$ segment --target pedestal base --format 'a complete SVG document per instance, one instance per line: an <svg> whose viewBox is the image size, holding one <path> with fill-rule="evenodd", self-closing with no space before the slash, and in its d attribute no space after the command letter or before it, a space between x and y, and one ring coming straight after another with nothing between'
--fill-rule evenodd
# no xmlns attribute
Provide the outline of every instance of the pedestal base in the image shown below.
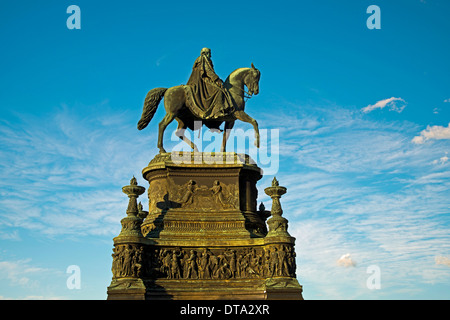
<svg viewBox="0 0 450 320"><path fill-rule="evenodd" d="M192 153L192 162L177 164L172 161L171 154L157 155L143 171L144 178L148 181L149 213L139 227L142 233L127 230L114 239L113 279L108 289L108 299L199 299L203 300L220 299L243 299L247 300L264 299L302 299L302 289L295 277L296 268L294 244L295 240L284 230L272 231L268 234L265 222L269 212L256 210L257 189L256 182L262 177L260 168L250 162L240 161L250 158L224 152L223 158L235 160L219 164L206 163L204 154L200 162Z"/></svg>
<svg viewBox="0 0 450 320"><path fill-rule="evenodd" d="M125 282L121 288L115 287L121 284L112 284L108 289L108 299L111 300L303 300L302 295L302 288L297 281L291 278L273 278L269 280L259 280L257 279L244 281L240 280L219 280L199 281L187 280L176 282L169 280L159 280L147 281L145 285L141 288L130 286Z"/></svg>

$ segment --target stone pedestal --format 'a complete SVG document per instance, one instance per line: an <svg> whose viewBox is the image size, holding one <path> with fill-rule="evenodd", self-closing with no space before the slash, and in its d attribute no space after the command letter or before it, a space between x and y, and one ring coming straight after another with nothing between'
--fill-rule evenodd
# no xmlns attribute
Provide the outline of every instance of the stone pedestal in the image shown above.
<svg viewBox="0 0 450 320"><path fill-rule="evenodd" d="M294 244L295 240L287 231L287 220L283 218L279 199L286 189L274 184L264 191L273 198L272 213L267 230L265 219L271 214L263 208L257 209L257 181L263 176L260 168L247 156L234 153L217 153L213 154L197 153L158 154L142 172L144 179L148 181L149 212L145 212L137 205L134 210L137 191L130 196L130 204L121 233L114 239L113 278L108 290L108 299L302 299L302 289L295 277L296 268ZM137 189L126 186L124 192Z"/></svg>

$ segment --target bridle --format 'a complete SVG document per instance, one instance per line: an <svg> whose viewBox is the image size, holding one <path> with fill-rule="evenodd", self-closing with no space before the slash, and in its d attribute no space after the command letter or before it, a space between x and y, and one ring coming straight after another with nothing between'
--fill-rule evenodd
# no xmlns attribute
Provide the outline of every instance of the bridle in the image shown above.
<svg viewBox="0 0 450 320"><path fill-rule="evenodd" d="M236 88L241 91L243 92L244 98L245 99L248 99L246 100L245 101L245 102L249 99L251 99L253 95L253 93L248 92L243 89L240 88L236 86L235 88ZM245 82L244 83L246 86Z"/></svg>
<svg viewBox="0 0 450 320"><path fill-rule="evenodd" d="M248 99L244 101L248 101L247 100L252 98L253 93L248 92L243 89L239 88L236 89L238 89L244 93L244 100L245 98Z"/></svg>

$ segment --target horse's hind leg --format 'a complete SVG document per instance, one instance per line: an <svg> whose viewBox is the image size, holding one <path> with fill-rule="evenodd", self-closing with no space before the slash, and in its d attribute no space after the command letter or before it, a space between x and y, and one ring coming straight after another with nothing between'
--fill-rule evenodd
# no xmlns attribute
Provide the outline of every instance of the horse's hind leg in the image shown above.
<svg viewBox="0 0 450 320"><path fill-rule="evenodd" d="M163 135L166 128L173 120L175 117L175 115L171 113L167 113L163 119L159 124L158 141L157 147L160 149L160 153L166 153L165 149L163 147Z"/></svg>
<svg viewBox="0 0 450 320"><path fill-rule="evenodd" d="M194 151L194 152L198 152L198 149L196 145L184 135L184 133L186 129L186 127L182 120L181 120L178 118L176 118L177 122L178 122L178 126L176 131L176 135L182 140L188 144Z"/></svg>

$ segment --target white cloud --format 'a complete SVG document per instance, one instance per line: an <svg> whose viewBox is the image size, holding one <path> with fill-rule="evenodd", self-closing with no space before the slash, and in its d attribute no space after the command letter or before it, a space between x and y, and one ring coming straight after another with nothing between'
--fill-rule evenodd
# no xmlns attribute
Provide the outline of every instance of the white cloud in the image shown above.
<svg viewBox="0 0 450 320"><path fill-rule="evenodd" d="M280 129L280 169L277 178L288 191L281 199L285 217L290 221L290 233L296 238L298 262L298 276L305 289L304 298L329 299L342 297L339 288L346 291L345 296L353 298L416 297L424 290L421 285L427 283L448 283L448 270L429 265L436 255L446 252L450 240L447 227L449 210L450 173L445 166L431 165L435 159L447 163L442 153L442 148L436 144L426 144L419 148L409 142L411 138L419 129L419 125L406 121L375 121L364 116L360 111L336 106L326 109L318 107L290 106L292 110L300 110L295 116L280 113L271 117ZM365 269L370 265L376 265L381 268L383 289L369 292L365 285L368 276ZM264 177L259 183L261 200L264 187L270 185L270 177ZM266 208L271 204L265 200ZM346 251L352 255L343 255ZM335 288L329 288L330 282Z"/></svg>
<svg viewBox="0 0 450 320"><path fill-rule="evenodd" d="M297 196L297 202L287 203L281 199L285 217L290 221L290 232L296 238L300 283L305 279L313 287L323 287L325 297L338 298L332 289L326 289L326 284L333 283L338 287L345 284L345 288L353 287L354 298L368 297L367 288L362 287L357 290L359 282L362 286L367 278L366 267L374 264L380 266L383 276L383 291L378 294L393 294L393 290L397 291L394 296L407 298L413 289L420 293L416 286L404 285L413 281L417 283L428 283L431 279L436 283L447 283L449 278L446 270L436 270L429 264L434 257L448 250L449 234L445 225L449 211L448 191L450 187L450 176L438 180L416 185L405 183L403 187L396 191L373 188L358 192L344 199L335 196L337 191L351 193L352 187L348 181L343 180L331 184L322 199L318 198L316 203L308 202L307 197L326 191L312 186L305 197L289 184L282 184L288 188L287 197L292 190ZM293 214L299 207L303 212L296 218ZM311 177L305 176L305 183L309 182ZM352 254L342 255L343 249ZM330 256L341 257L337 261ZM280 175L280 184L285 179ZM352 270L352 275L345 272ZM406 291L401 293L399 287Z"/></svg>
<svg viewBox="0 0 450 320"><path fill-rule="evenodd" d="M442 102L446 103L450 103L450 97L449 99L446 99Z"/></svg>
<svg viewBox="0 0 450 320"><path fill-rule="evenodd" d="M450 258L442 256L436 256L435 259L435 263L438 265L445 265L449 267L450 267Z"/></svg>
<svg viewBox="0 0 450 320"><path fill-rule="evenodd" d="M434 164L440 164L442 165L448 162L449 159L448 156L444 156L442 157L438 160L434 160L433 163Z"/></svg>
<svg viewBox="0 0 450 320"><path fill-rule="evenodd" d="M280 160L291 156L300 164L312 168L323 170L330 173L349 172L357 172L364 173L368 172L377 173L389 170L402 170L406 166L414 166L432 162L437 157L431 153L424 150L418 150L404 141L409 141L411 136L418 131L418 126L410 122L386 122L369 120L356 110L351 110L336 106L325 109L314 107L296 106L302 112L295 117L281 113L272 116L272 120L280 128ZM417 157L419 152L422 157ZM283 122L282 118L288 119Z"/></svg>
<svg viewBox="0 0 450 320"><path fill-rule="evenodd" d="M436 125L434 126L429 126L424 130L420 132L420 135L416 136L412 139L412 142L416 144L423 144L425 141L435 139L437 140L450 139L450 122L449 125L446 127Z"/></svg>
<svg viewBox="0 0 450 320"><path fill-rule="evenodd" d="M337 264L340 266L349 267L354 267L356 266L356 262L352 259L349 253L343 255L337 260Z"/></svg>
<svg viewBox="0 0 450 320"><path fill-rule="evenodd" d="M389 110L394 111L401 113L406 106L406 101L401 98L392 97L387 99L381 100L372 105L368 105L361 110L365 113L368 113L376 109L382 109L386 107L387 106L389 106Z"/></svg>

